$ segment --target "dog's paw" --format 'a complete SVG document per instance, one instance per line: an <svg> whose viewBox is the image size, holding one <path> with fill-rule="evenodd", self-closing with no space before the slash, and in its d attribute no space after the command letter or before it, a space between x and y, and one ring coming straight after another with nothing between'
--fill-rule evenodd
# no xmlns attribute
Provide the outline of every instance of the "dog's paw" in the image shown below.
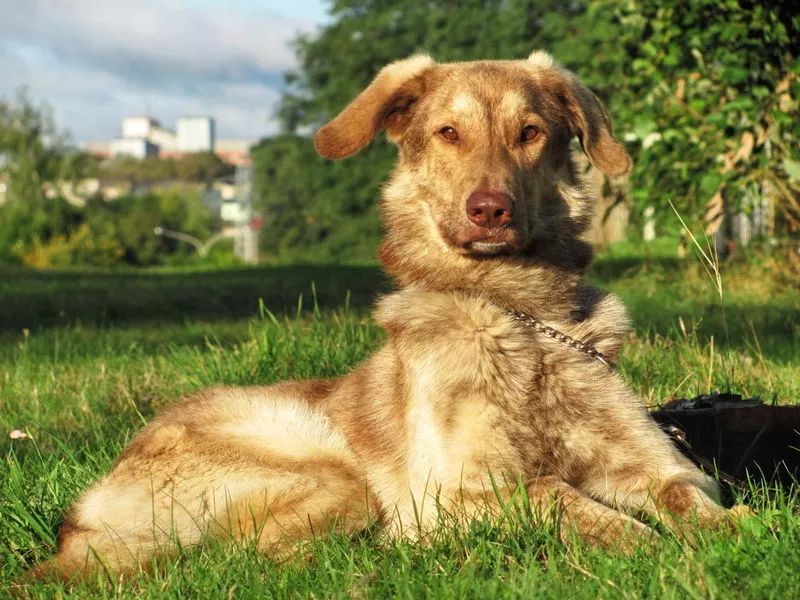
<svg viewBox="0 0 800 600"><path fill-rule="evenodd" d="M749 506L738 504L728 509L728 517L735 522L748 517L756 516L756 513Z"/></svg>

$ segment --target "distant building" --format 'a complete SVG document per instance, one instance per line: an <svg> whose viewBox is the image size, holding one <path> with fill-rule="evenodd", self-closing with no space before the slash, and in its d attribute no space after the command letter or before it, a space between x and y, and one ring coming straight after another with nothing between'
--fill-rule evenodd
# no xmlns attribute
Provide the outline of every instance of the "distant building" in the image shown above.
<svg viewBox="0 0 800 600"><path fill-rule="evenodd" d="M159 155L164 152L173 152L177 150L177 136L175 132L158 126L158 127L151 128L148 139L159 148Z"/></svg>
<svg viewBox="0 0 800 600"><path fill-rule="evenodd" d="M214 150L215 154L223 161L236 166L246 166L250 164L250 148L256 143L251 140L228 139L224 140L218 140L215 145Z"/></svg>
<svg viewBox="0 0 800 600"><path fill-rule="evenodd" d="M83 151L102 158L110 158L122 155L143 158L154 155L163 158L181 158L189 153L202 152L214 152L221 160L236 166L250 166L250 149L257 142L253 140L232 139L216 140L215 120L211 117L182 117L177 120L175 132L162 126L158 121L151 117L127 117L122 120L122 138L82 142Z"/></svg>
<svg viewBox="0 0 800 600"><path fill-rule="evenodd" d="M109 150L112 157L124 156L128 156L140 159L143 159L149 156L157 156L159 147L146 138L140 137L129 137L116 139L111 141Z"/></svg>
<svg viewBox="0 0 800 600"><path fill-rule="evenodd" d="M122 138L148 138L152 129L160 126L159 125L158 121L150 117L127 117L122 120Z"/></svg>
<svg viewBox="0 0 800 600"><path fill-rule="evenodd" d="M213 152L215 147L215 123L213 118L209 117L182 117L177 120L176 128L177 136L177 150L184 153L203 152Z"/></svg>
<svg viewBox="0 0 800 600"><path fill-rule="evenodd" d="M108 158L111 156L111 146L114 140L93 140L82 142L81 147L87 153L97 157Z"/></svg>
<svg viewBox="0 0 800 600"><path fill-rule="evenodd" d="M123 119L122 124L122 135L123 139L144 138L153 144L158 147L159 153L162 151L173 151L177 149L177 136L174 132L162 127L156 119L149 117L128 117Z"/></svg>

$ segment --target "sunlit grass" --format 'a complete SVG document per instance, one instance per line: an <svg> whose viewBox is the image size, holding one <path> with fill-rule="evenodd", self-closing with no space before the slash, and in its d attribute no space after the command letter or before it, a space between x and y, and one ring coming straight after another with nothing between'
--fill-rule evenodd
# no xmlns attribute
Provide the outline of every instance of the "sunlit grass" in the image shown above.
<svg viewBox="0 0 800 600"><path fill-rule="evenodd" d="M34 322L38 309L52 316L61 295L82 324L20 327L13 314L4 317L13 326L0 335L0 562L0 596L13 577L51 553L60 517L79 492L103 473L137 429L160 409L187 393L211 384L264 384L284 379L343 375L380 345L385 335L368 317L370 300L382 279L374 268L345 271L315 269L295 272L260 269L230 272L231 286L241 296L222 304L207 295L226 288L226 273L145 276L141 289L123 276L69 278L4 284L7 306L25 306L19 315ZM658 548L628 558L559 543L548 531L525 523L495 527L478 522L468 534L445 535L431 547L385 543L370 535L321 541L295 563L272 565L248 547L189 550L169 566L113 590L92 584L76 588L74 596L248 598L330 597L481 598L585 598L608 597L791 598L800 594L800 522L795 495L754 485L745 499L761 513L734 537L709 535L694 550L668 536ZM650 406L674 396L686 397L719 388L782 403L796 403L800 395L798 336L799 298L780 270L764 264L723 267L727 323L722 322L716 297L701 266L670 259L666 250L657 248L648 256L621 246L602 256L593 272L593 278L621 295L630 308L636 328L620 361L620 371ZM95 293L116 313L95 318L83 307L100 305ZM41 585L28 590L33 597L52 598L59 588ZM259 297L275 312L257 314ZM84 303L65 296L82 288ZM28 436L11 440L8 434L16 428ZM196 309L204 301L210 302L217 312ZM302 293L305 300L297 318L297 296ZM159 309L148 318L149 306Z"/></svg>

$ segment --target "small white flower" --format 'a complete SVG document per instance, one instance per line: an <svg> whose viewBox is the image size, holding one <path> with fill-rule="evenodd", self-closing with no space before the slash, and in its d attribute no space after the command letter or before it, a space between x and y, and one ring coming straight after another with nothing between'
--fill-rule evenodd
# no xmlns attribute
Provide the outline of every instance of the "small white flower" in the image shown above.
<svg viewBox="0 0 800 600"><path fill-rule="evenodd" d="M654 132L646 136L642 142L642 146L645 150L649 148L662 139L662 135L658 132Z"/></svg>
<svg viewBox="0 0 800 600"><path fill-rule="evenodd" d="M27 433L21 430L17 429L10 431L9 437L12 439L22 439L27 438L29 437Z"/></svg>

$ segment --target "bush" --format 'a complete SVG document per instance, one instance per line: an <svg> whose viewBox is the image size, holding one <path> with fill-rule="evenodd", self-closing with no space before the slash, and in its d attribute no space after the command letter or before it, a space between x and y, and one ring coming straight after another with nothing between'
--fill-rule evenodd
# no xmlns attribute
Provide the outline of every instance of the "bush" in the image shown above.
<svg viewBox="0 0 800 600"><path fill-rule="evenodd" d="M23 263L28 266L41 269L48 268L60 268L74 266L86 266L109 267L118 263L124 254L124 249L116 238L105 236L95 237L87 224L83 223L69 235L61 234L52 237L44 243L37 239L27 250L22 257Z"/></svg>
<svg viewBox="0 0 800 600"><path fill-rule="evenodd" d="M187 256L196 252L191 245L177 240L155 235L154 230L157 226L191 235L203 239L211 233L212 217L199 192L180 188L174 188L155 193L138 196L124 196L108 202L98 198L87 204L84 210L86 221L95 234L116 238L124 251L120 259L129 264L140 266L162 264L168 256Z"/></svg>
<svg viewBox="0 0 800 600"><path fill-rule="evenodd" d="M73 207L61 198L48 199L40 206L32 206L22 203L9 203L0 208L0 247L7 261L14 260L35 268L51 268L82 265L109 267L121 263L140 266L170 263L189 260L196 250L191 245L181 241L155 235L154 229L158 226L204 239L209 235L214 221L198 191L175 188L139 196L124 196L108 202L99 197L92 198L81 208Z"/></svg>

